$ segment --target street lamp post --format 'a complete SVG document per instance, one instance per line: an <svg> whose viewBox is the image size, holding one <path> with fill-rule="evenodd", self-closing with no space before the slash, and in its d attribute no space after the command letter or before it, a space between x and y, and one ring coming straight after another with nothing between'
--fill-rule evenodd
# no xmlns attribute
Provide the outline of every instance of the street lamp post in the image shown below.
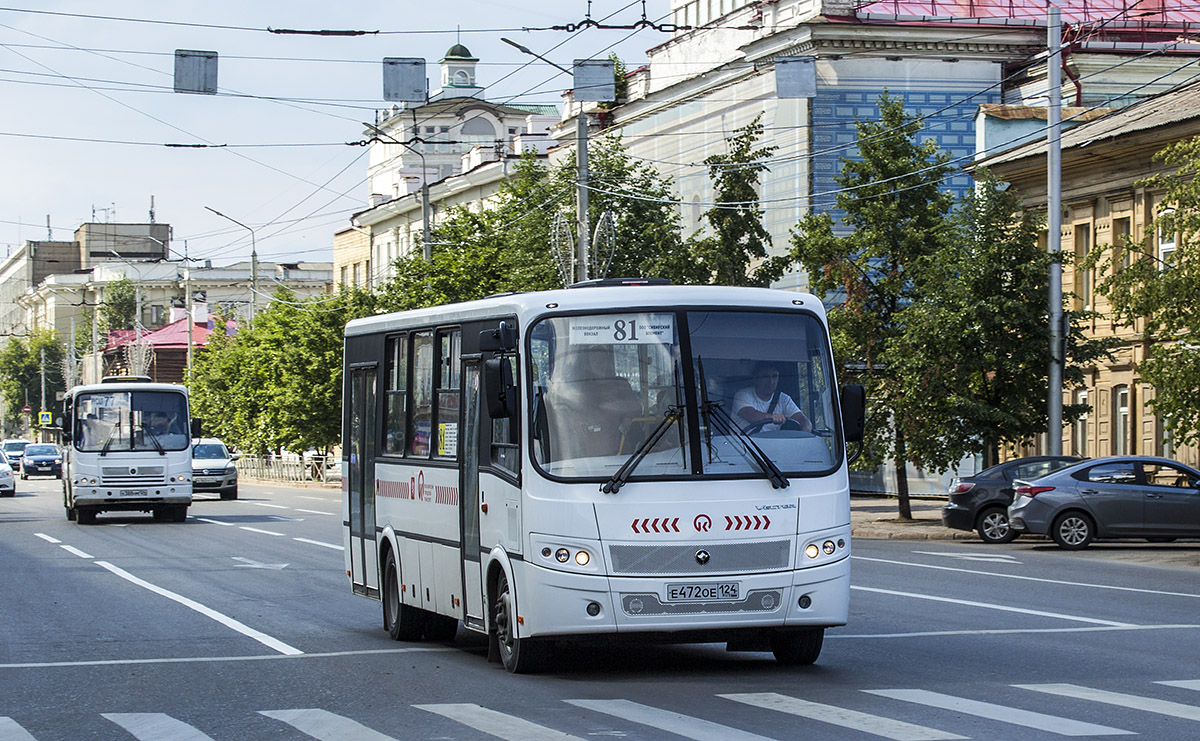
<svg viewBox="0 0 1200 741"><path fill-rule="evenodd" d="M589 244L589 223L588 219L589 197L588 183L589 179L588 160L588 120L581 103L577 101L579 107L577 118L577 195L576 199L577 221L577 254L576 279L581 282L588 280ZM573 72L552 61L509 39L502 37L501 40L525 54L532 56L567 74L573 74Z"/></svg>
<svg viewBox="0 0 1200 741"><path fill-rule="evenodd" d="M422 164L422 209L423 231L423 257L428 261L432 256L432 250L430 224L431 219L428 182L428 173L425 160L424 153L405 142L396 139L386 132L372 124L364 122L363 124L381 136L393 143L400 145L417 155L420 159Z"/></svg>
<svg viewBox="0 0 1200 741"><path fill-rule="evenodd" d="M246 229L250 232L252 244L251 261L251 277L250 320L254 319L256 308L257 286L257 271L258 267L254 229L208 206L204 206L204 208L215 214L224 218L241 227Z"/></svg>

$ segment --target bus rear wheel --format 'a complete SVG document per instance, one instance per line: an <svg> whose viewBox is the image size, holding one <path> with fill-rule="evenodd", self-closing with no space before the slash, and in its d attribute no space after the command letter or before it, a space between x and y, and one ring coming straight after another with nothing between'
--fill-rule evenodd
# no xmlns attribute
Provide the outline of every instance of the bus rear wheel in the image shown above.
<svg viewBox="0 0 1200 741"><path fill-rule="evenodd" d="M808 628L804 629L776 631L770 635L770 644L772 652L777 662L784 665L810 665L816 662L821 651L823 640L824 628Z"/></svg>
<svg viewBox="0 0 1200 741"><path fill-rule="evenodd" d="M492 605L492 617L493 633L491 639L496 642L496 647L505 669L514 674L528 673L536 671L540 668L544 657L544 646L533 639L516 637L516 616L511 588L505 573L501 571L498 577Z"/></svg>
<svg viewBox="0 0 1200 741"><path fill-rule="evenodd" d="M425 631L425 612L401 602L400 596L397 565L394 553L389 550L385 563L383 578L383 606L384 626L393 640L402 641L420 641Z"/></svg>

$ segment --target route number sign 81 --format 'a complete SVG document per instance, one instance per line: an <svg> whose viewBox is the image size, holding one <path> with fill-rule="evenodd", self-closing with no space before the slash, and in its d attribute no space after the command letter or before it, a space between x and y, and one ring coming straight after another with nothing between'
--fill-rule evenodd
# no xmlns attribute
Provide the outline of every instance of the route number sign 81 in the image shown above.
<svg viewBox="0 0 1200 741"><path fill-rule="evenodd" d="M579 317L570 317L569 328L571 344L576 345L674 344L674 315L667 313L643 313L637 314L606 315Z"/></svg>

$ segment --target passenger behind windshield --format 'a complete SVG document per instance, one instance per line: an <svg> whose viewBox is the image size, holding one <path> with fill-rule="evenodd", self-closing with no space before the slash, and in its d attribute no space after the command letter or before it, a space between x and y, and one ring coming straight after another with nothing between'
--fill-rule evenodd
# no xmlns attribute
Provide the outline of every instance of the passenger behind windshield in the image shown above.
<svg viewBox="0 0 1200 741"><path fill-rule="evenodd" d="M735 394L733 407L738 417L748 423L743 429L767 432L779 430L791 419L803 432L812 432L812 424L789 395L779 389L780 370L773 362L760 361L753 367L753 385L742 388Z"/></svg>

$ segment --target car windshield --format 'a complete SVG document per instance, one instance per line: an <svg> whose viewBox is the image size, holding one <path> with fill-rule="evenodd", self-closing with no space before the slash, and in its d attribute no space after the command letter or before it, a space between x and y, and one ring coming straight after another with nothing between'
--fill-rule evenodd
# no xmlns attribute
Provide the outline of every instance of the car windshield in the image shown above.
<svg viewBox="0 0 1200 741"><path fill-rule="evenodd" d="M3 450L6 452L20 452L30 443L23 441L18 441L16 442L7 442L3 444Z"/></svg>
<svg viewBox="0 0 1200 741"><path fill-rule="evenodd" d="M25 456L29 457L38 456L54 456L59 454L57 447L53 445L28 445L24 451Z"/></svg>
<svg viewBox="0 0 1200 741"><path fill-rule="evenodd" d="M163 391L105 391L80 394L75 403L74 424L74 439L76 448L82 451L109 453L127 451L152 451L185 450L190 444L186 397L182 393Z"/></svg>
<svg viewBox="0 0 1200 741"><path fill-rule="evenodd" d="M223 445L215 444L198 444L193 447L193 458L200 459L221 459L228 458L229 455Z"/></svg>
<svg viewBox="0 0 1200 741"><path fill-rule="evenodd" d="M832 471L843 456L834 415L832 375L826 336L818 320L807 313L722 311L618 313L548 318L532 326L530 337L531 430L535 462L549 475L567 478L609 478L634 456L643 454L628 479L708 475L767 476L772 463L788 475L815 475ZM658 437L646 451L643 444L651 435ZM684 346L690 347L690 358L684 358Z"/></svg>

